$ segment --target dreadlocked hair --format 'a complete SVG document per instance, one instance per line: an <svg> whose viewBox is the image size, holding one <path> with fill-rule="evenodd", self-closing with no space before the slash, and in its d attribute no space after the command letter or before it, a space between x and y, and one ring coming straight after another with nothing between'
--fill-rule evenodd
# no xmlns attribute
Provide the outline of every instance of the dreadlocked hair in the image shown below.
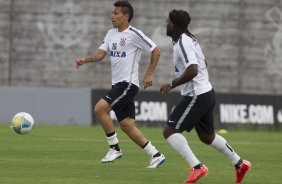
<svg viewBox="0 0 282 184"><path fill-rule="evenodd" d="M188 29L188 25L189 25L191 21L191 17L190 17L189 13L183 10L177 10L174 9L169 13L169 17L170 21L174 24L175 28L175 30L172 36L172 39L175 41L177 41L180 37L183 32L193 39L195 39L195 37Z"/></svg>

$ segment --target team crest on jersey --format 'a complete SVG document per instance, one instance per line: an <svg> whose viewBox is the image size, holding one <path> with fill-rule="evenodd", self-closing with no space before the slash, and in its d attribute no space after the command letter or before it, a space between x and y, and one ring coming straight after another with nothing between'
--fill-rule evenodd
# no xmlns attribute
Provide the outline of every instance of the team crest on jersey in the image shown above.
<svg viewBox="0 0 282 184"><path fill-rule="evenodd" d="M121 38L119 45L121 46L125 46L126 44L125 40L126 42L126 38Z"/></svg>

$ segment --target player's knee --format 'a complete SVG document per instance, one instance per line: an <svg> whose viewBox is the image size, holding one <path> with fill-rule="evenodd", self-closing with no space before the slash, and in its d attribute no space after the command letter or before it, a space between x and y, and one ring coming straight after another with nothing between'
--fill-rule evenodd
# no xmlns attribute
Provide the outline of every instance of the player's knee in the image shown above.
<svg viewBox="0 0 282 184"><path fill-rule="evenodd" d="M208 145L209 145L213 142L215 135L216 134L210 134L205 133L198 135L200 140L204 143Z"/></svg>
<svg viewBox="0 0 282 184"><path fill-rule="evenodd" d="M163 131L163 136L166 140L168 137L168 136L166 128L164 128Z"/></svg>
<svg viewBox="0 0 282 184"><path fill-rule="evenodd" d="M96 115L97 117L101 112L101 107L100 109L98 104L96 104L94 108L94 112Z"/></svg>
<svg viewBox="0 0 282 184"><path fill-rule="evenodd" d="M134 130L136 128L134 124L134 120L131 118L127 118L123 119L120 123L120 127L125 133L130 132Z"/></svg>
<svg viewBox="0 0 282 184"><path fill-rule="evenodd" d="M120 123L120 127L123 132L128 132L130 128L127 124L123 123Z"/></svg>
<svg viewBox="0 0 282 184"><path fill-rule="evenodd" d="M96 116L100 116L104 113L106 112L104 108L98 103L97 103L94 108L94 111Z"/></svg>
<svg viewBox="0 0 282 184"><path fill-rule="evenodd" d="M95 115L99 117L106 114L110 111L111 107L109 105L105 100L101 99L95 106L94 109Z"/></svg>
<svg viewBox="0 0 282 184"><path fill-rule="evenodd" d="M169 126L165 126L165 128L163 130L163 135L166 140L169 136L170 136L175 133L177 133L175 129Z"/></svg>

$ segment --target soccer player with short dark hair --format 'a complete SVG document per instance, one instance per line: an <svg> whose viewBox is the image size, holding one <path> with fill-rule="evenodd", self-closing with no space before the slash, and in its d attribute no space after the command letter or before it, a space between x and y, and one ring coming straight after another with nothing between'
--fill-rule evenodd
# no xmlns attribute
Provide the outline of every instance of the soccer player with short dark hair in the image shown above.
<svg viewBox="0 0 282 184"><path fill-rule="evenodd" d="M109 30L105 37L103 42L95 54L85 57L78 58L76 61L76 67L78 68L83 64L100 61L106 56L107 52L110 56L112 71L112 88L95 106L95 114L99 119L107 138L109 146L109 151L101 161L103 163L111 162L122 156L122 152L119 146L116 132L111 118L109 114L110 109L114 111L119 122L121 129L138 145L142 148L150 155L150 159L148 168L156 168L165 161L165 156L157 150L151 142L147 140L140 130L134 125L135 111L134 97L138 92L139 88L138 69L141 56L141 51L144 50L151 53L151 60L148 68L145 74L143 82L145 88L152 86L152 76L160 56L160 50L153 41L146 36L143 32L128 24L133 16L133 9L131 5L128 1L116 1L112 9L112 24L114 28Z"/></svg>
<svg viewBox="0 0 282 184"><path fill-rule="evenodd" d="M160 90L163 95L165 95L171 91L174 87L180 86L180 90L183 97L182 101L174 108L164 129L163 134L168 143L185 159L190 166L191 169L188 177L183 183L193 183L202 177L208 174L208 168L199 161L192 151L182 133L184 131L190 132L194 127L200 140L204 143L210 146L221 153L232 162L236 170L236 182L240 183L251 166L250 162L241 159L229 145L223 137L215 133L214 128L213 110L215 103L215 93L209 80L208 72L204 54L203 54L200 46L194 35L188 30L188 26L191 20L190 16L187 11L179 10L172 10L167 19L167 36L172 37L173 45L173 62L175 70L175 76L177 77L168 84L164 84Z"/></svg>

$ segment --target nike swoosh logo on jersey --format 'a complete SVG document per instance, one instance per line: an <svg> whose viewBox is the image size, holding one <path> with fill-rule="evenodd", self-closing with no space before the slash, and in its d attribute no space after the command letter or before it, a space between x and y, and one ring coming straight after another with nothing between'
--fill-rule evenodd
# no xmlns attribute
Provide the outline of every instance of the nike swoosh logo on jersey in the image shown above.
<svg viewBox="0 0 282 184"><path fill-rule="evenodd" d="M111 100L113 99L111 98L107 95L106 98L107 98Z"/></svg>
<svg viewBox="0 0 282 184"><path fill-rule="evenodd" d="M174 121L168 120L170 121L167 122L172 123L176 122Z"/></svg>

